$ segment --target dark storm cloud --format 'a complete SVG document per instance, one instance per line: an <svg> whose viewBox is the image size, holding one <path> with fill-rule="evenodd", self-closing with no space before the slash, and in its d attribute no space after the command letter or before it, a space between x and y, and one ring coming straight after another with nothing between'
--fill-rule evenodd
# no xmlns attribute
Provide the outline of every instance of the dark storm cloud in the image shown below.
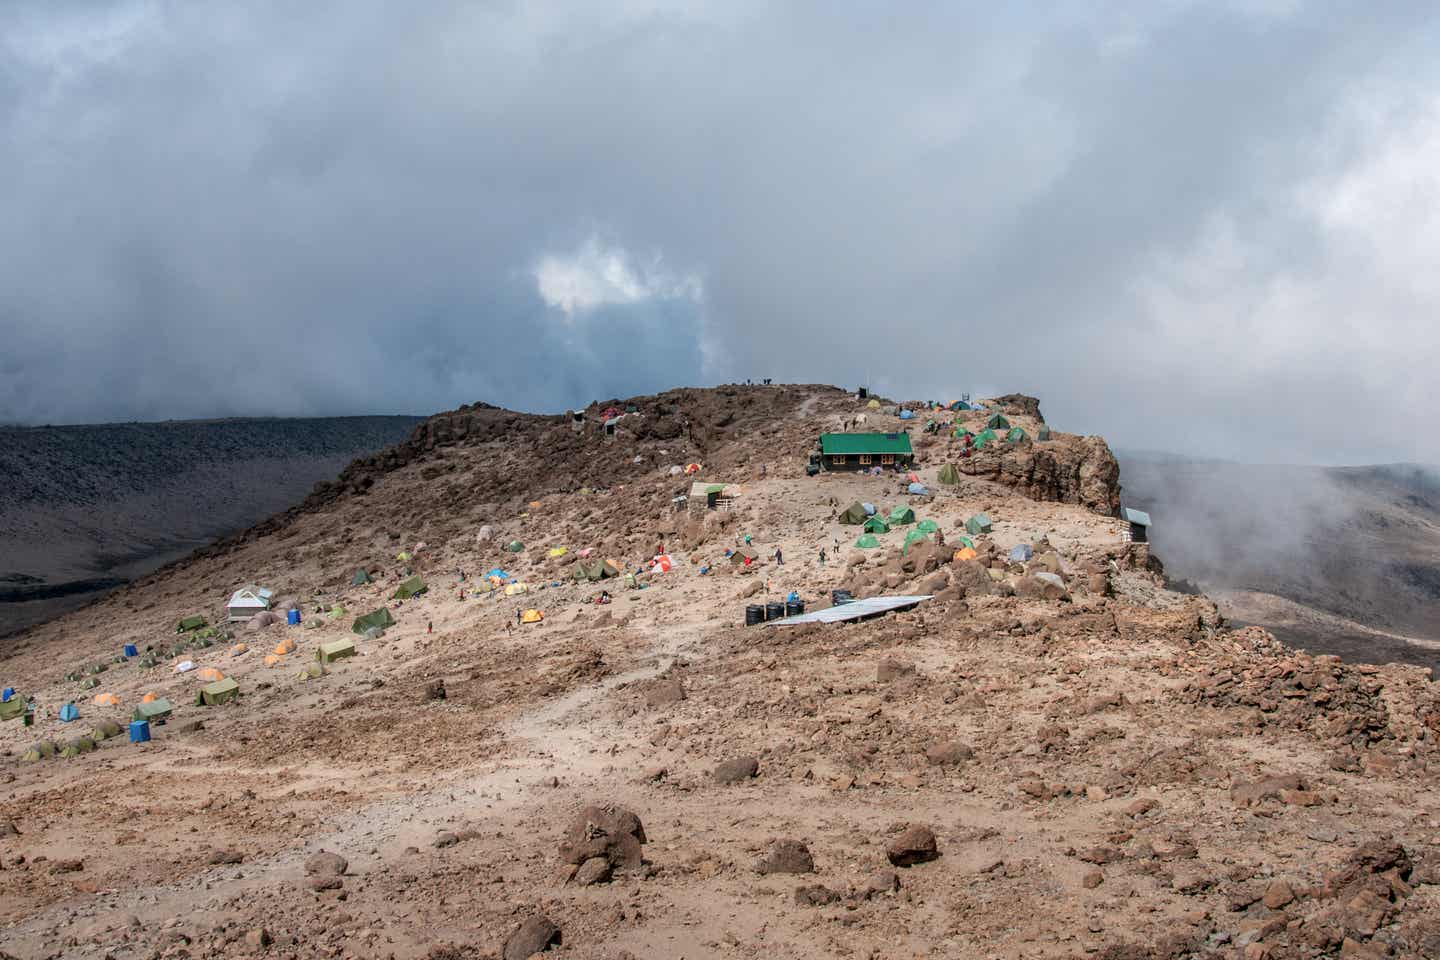
<svg viewBox="0 0 1440 960"><path fill-rule="evenodd" d="M425 412L479 399L544 410L677 384L757 377L872 384L902 397L1019 389L1040 394L1057 426L1103 433L1127 445L1271 459L1440 459L1420 420L1434 406L1440 293L1428 252L1440 238L1440 100L1433 93L1437 25L1425 4L1312 9L1301 2L1050 4L996 14L993 5L761 5L695 2L427 4L416 10L367 2L200 4L119 1L78 6L20 2L0 8L0 167L7 213L0 227L0 420L53 421L265 413ZM1337 408L1383 412L1337 435Z"/></svg>

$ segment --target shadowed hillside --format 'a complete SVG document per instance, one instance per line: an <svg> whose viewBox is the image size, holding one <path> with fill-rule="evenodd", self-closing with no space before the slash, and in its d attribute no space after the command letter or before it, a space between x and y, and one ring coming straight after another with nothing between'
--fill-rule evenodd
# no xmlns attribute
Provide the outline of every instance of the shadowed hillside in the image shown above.
<svg viewBox="0 0 1440 960"><path fill-rule="evenodd" d="M0 582L0 636L57 615L226 533L248 526L302 499L318 481L330 479L354 458L401 441L420 420L412 417L348 417L303 419L254 419L0 429Z"/></svg>

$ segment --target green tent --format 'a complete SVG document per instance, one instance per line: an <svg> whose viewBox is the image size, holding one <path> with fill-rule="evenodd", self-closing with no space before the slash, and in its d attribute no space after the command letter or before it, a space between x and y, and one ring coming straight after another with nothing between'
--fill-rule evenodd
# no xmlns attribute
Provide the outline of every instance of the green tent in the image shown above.
<svg viewBox="0 0 1440 960"><path fill-rule="evenodd" d="M1037 433L1037 440L1042 441L1048 441L1052 439L1052 434L1050 428L1046 425L1042 424Z"/></svg>
<svg viewBox="0 0 1440 960"><path fill-rule="evenodd" d="M945 464L940 469L938 475L938 480L941 484L952 485L960 484L961 480L960 473L953 464Z"/></svg>
<svg viewBox="0 0 1440 960"><path fill-rule="evenodd" d="M973 535L986 534L992 532L993 526L992 520L984 513L977 513L966 521L966 528L969 533Z"/></svg>
<svg viewBox="0 0 1440 960"><path fill-rule="evenodd" d="M961 535L958 539L962 547L967 547L974 549L975 545L973 540L966 536Z"/></svg>
<svg viewBox="0 0 1440 960"><path fill-rule="evenodd" d="M874 549L880 547L880 541L872 534L866 533L855 541L854 546L860 549Z"/></svg>
<svg viewBox="0 0 1440 960"><path fill-rule="evenodd" d="M934 533L939 530L939 526L934 520L926 519L919 522L916 529L920 532L926 534Z"/></svg>
<svg viewBox="0 0 1440 960"><path fill-rule="evenodd" d="M416 575L409 578L402 582L393 594L391 599L409 599L427 592L428 587L420 576Z"/></svg>
<svg viewBox="0 0 1440 960"><path fill-rule="evenodd" d="M60 751L60 756L64 758L72 758L95 750L96 746L94 741L87 737L77 737L67 742L66 746Z"/></svg>
<svg viewBox="0 0 1440 960"><path fill-rule="evenodd" d="M918 542L922 542L928 539L927 535L917 528L908 532L902 546L902 554L908 554L908 550L910 546Z"/></svg>
<svg viewBox="0 0 1440 960"><path fill-rule="evenodd" d="M210 706L219 705L235 699L239 694L239 683L231 677L201 686L196 702L196 706Z"/></svg>
<svg viewBox="0 0 1440 960"><path fill-rule="evenodd" d="M992 429L986 429L976 436L973 443L974 449L978 450L982 449L990 443L998 441L998 436Z"/></svg>
<svg viewBox="0 0 1440 960"><path fill-rule="evenodd" d="M517 540L513 540L506 545L505 549L509 552L518 554L524 550L523 544Z"/></svg>
<svg viewBox="0 0 1440 960"><path fill-rule="evenodd" d="M381 607L363 616L356 618L352 625L352 633L362 634L371 628L385 629L392 626L396 623L388 608Z"/></svg>
<svg viewBox="0 0 1440 960"><path fill-rule="evenodd" d="M111 720L106 720L98 723L92 730L90 735L93 740L100 741L120 736L123 731L119 724Z"/></svg>
<svg viewBox="0 0 1440 960"><path fill-rule="evenodd" d="M155 700L138 704L132 714L132 720L159 722L169 719L173 712L173 707L169 700L164 698L160 698Z"/></svg>
<svg viewBox="0 0 1440 960"><path fill-rule="evenodd" d="M1000 430L1009 429L1011 425L1007 419L999 413L995 413L987 420L986 425L987 429Z"/></svg>
<svg viewBox="0 0 1440 960"><path fill-rule="evenodd" d="M192 615L179 621L176 632L184 632L201 629L207 626L207 620L202 615Z"/></svg>
<svg viewBox="0 0 1440 960"><path fill-rule="evenodd" d="M901 505L892 509L888 518L888 522L891 526L902 525L907 525L915 522L916 518L914 511L910 507Z"/></svg>
<svg viewBox="0 0 1440 960"><path fill-rule="evenodd" d="M26 700L22 694L15 692L8 701L0 702L0 721L9 720L23 716L26 710Z"/></svg>
<svg viewBox="0 0 1440 960"><path fill-rule="evenodd" d="M91 677L81 682L80 687L85 690L97 688L100 684L100 680L95 677Z"/></svg>
<svg viewBox="0 0 1440 960"><path fill-rule="evenodd" d="M1007 442L1015 443L1027 440L1028 436L1024 430L1018 426L1010 429L1005 438Z"/></svg>
<svg viewBox="0 0 1440 960"><path fill-rule="evenodd" d="M848 525L860 525L865 523L868 516L862 504L857 501L849 506L839 517L840 523Z"/></svg>
<svg viewBox="0 0 1440 960"><path fill-rule="evenodd" d="M352 586L358 586L368 584L372 582L367 570L362 568L357 570L352 578Z"/></svg>
<svg viewBox="0 0 1440 960"><path fill-rule="evenodd" d="M339 659L355 656L357 652L353 640L342 639L323 644L316 650L316 658L319 662L327 664Z"/></svg>
<svg viewBox="0 0 1440 960"><path fill-rule="evenodd" d="M619 570L607 560L603 559L583 560L577 560L572 569L572 577L577 580L596 581L619 576Z"/></svg>
<svg viewBox="0 0 1440 960"><path fill-rule="evenodd" d="M867 519L864 525L864 529L867 533L880 534L889 533L890 527L886 520L877 515Z"/></svg>
<svg viewBox="0 0 1440 960"><path fill-rule="evenodd" d="M41 741L29 747L21 757L22 762L33 762L54 757L58 751L54 743L50 741Z"/></svg>
<svg viewBox="0 0 1440 960"><path fill-rule="evenodd" d="M149 669L157 667L159 662L158 658L152 653L146 653L138 662L138 667L142 669Z"/></svg>

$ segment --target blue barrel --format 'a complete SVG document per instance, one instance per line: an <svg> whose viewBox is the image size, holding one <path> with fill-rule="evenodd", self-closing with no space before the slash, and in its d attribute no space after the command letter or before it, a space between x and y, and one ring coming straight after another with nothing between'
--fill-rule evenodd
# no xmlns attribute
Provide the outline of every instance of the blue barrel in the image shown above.
<svg viewBox="0 0 1440 960"><path fill-rule="evenodd" d="M138 656L138 650L136 644L125 644L123 650L123 655L127 658L135 657Z"/></svg>
<svg viewBox="0 0 1440 960"><path fill-rule="evenodd" d="M131 743L138 743L149 742L151 739L150 726L148 721L132 721L129 725L129 737Z"/></svg>
<svg viewBox="0 0 1440 960"><path fill-rule="evenodd" d="M289 625L298 625L301 621L300 609L293 608L287 611L287 621Z"/></svg>

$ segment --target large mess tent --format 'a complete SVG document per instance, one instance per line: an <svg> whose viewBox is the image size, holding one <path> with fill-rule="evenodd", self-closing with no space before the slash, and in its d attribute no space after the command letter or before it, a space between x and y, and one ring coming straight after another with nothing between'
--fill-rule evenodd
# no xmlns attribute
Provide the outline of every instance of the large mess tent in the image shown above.
<svg viewBox="0 0 1440 960"><path fill-rule="evenodd" d="M24 697L18 693L13 693L9 699L0 703L0 721L14 719L22 716L26 711L26 702Z"/></svg>
<svg viewBox="0 0 1440 960"><path fill-rule="evenodd" d="M194 615L183 618L179 621L177 627L176 632L185 632L199 630L208 625L206 618L200 615Z"/></svg>
<svg viewBox="0 0 1440 960"><path fill-rule="evenodd" d="M961 483L961 478L959 473L955 466L947 463L940 468L937 479L941 484L950 485L955 485Z"/></svg>
<svg viewBox="0 0 1440 960"><path fill-rule="evenodd" d="M839 515L839 522L848 525L860 525L866 522L867 514L863 505L858 501L853 503L843 512Z"/></svg>
<svg viewBox="0 0 1440 960"><path fill-rule="evenodd" d="M321 645L316 652L316 660L323 664L327 664L339 659L355 656L357 652L354 641L349 639L341 639Z"/></svg>

